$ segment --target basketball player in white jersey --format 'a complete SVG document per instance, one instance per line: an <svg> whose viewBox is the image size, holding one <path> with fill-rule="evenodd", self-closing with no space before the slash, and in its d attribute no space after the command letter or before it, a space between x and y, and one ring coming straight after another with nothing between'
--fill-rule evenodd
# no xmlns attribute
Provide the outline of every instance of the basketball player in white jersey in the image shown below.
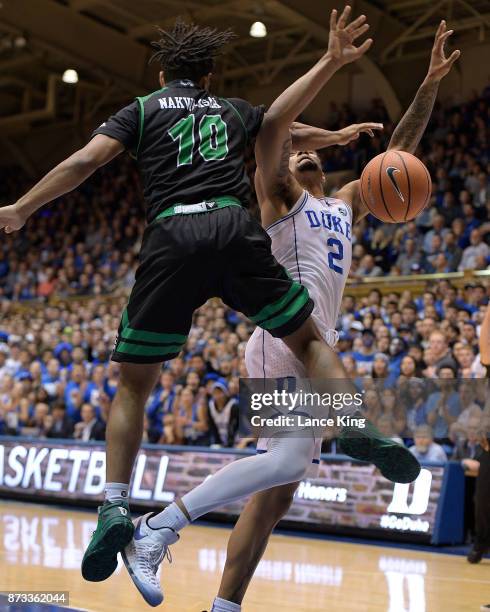
<svg viewBox="0 0 490 612"><path fill-rule="evenodd" d="M258 195L262 202L270 202L262 211L264 225L269 226L274 246L281 244L276 255L299 278L303 267L304 283L310 282L317 301L315 321L332 345L336 342L334 329L345 279L340 281L329 274L347 275L350 263L351 230L353 218L354 198L346 196L335 200L323 198L322 174L318 157L314 152L293 155L293 172L295 162L305 170L303 187L288 170L291 141L291 122L305 109L307 96L302 94L302 88L308 89L310 84L306 74L278 98L269 111L275 118L265 131L266 136L257 143L258 179ZM267 452L235 462L227 466L159 514L142 517L136 524L134 539L123 552L123 559L135 584L149 605L157 605L164 599L156 572L170 545L177 541L179 531L193 520L219 506L265 488L294 483L307 475L317 455L319 447L314 438L273 438L267 442ZM295 249L293 258L291 251L286 252L286 241L282 239L282 225L293 232L289 237L289 244L294 243L294 226L303 212L310 226L302 224L301 236L304 246L311 240L306 232L318 230L325 233L315 239L312 248L306 245L305 259ZM249 549L259 559L265 546L261 528L259 541L248 529L248 540L239 548L244 555L240 560L247 573L247 583L254 571L247 559ZM265 376L304 376L303 372L292 359L292 353L282 352L283 360L279 363L273 362ZM251 376L264 377L254 368L259 368L260 336L254 335L246 362ZM309 143L325 143L326 131L304 128L297 142L306 137ZM213 610L240 610L235 596L216 598ZM430 109L423 126L417 131L415 149L430 115ZM324 257L330 271L326 273L323 267L315 264ZM319 283L325 283L325 291L318 290ZM275 344L269 344L267 350L275 351ZM261 521L270 513L267 507ZM331 20L335 26L335 11ZM274 241L275 232L280 239ZM348 17L350 9L343 12Z"/></svg>
<svg viewBox="0 0 490 612"><path fill-rule="evenodd" d="M349 183L340 189L332 199L324 196L326 179L317 153L313 150L328 146L328 131L312 128L299 139L293 126L275 125L275 130L259 135L256 144L257 169L255 183L263 224L271 237L273 254L287 269L292 277L306 286L315 303L313 318L329 344L333 347L337 340L336 325L344 289L351 263L352 247L352 226L369 213L359 197L359 179ZM244 595L274 527L289 509L299 482L256 493L250 500L241 515L229 540L226 563L218 595L213 604L212 612L240 612ZM411 105L395 129L387 148L415 153L431 115L441 79L447 75L460 53L456 50L446 59L443 46L451 33L443 20L436 33L429 70ZM266 332L256 328L247 346L246 353L247 372L251 378L306 377L305 370L289 349ZM307 476L313 479L318 471L321 447L321 438L311 443L314 447L312 463ZM261 439L257 449L267 451L271 441ZM291 151L292 142L302 150ZM490 338L490 314L487 333Z"/></svg>

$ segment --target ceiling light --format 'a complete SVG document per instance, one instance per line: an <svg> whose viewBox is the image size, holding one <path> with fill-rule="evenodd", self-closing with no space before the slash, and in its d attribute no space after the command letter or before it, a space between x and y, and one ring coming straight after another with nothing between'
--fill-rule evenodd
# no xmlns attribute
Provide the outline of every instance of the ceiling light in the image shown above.
<svg viewBox="0 0 490 612"><path fill-rule="evenodd" d="M79 79L77 71L73 69L68 69L63 72L62 80L64 83L73 84L77 83Z"/></svg>
<svg viewBox="0 0 490 612"><path fill-rule="evenodd" d="M267 36L267 29L264 23L259 21L252 23L249 33L251 37L258 38L262 38Z"/></svg>
<svg viewBox="0 0 490 612"><path fill-rule="evenodd" d="M14 40L14 46L18 49L24 48L25 47L27 43L26 39L22 36L16 36Z"/></svg>

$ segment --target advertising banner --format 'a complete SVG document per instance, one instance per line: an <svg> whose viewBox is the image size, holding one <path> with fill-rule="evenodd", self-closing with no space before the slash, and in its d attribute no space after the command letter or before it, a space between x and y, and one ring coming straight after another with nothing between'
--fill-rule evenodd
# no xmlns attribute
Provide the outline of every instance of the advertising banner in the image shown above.
<svg viewBox="0 0 490 612"><path fill-rule="evenodd" d="M447 466L425 466L416 482L409 485L394 484L382 477L372 465L362 464L334 455L322 455L318 478L301 481L294 502L285 520L292 526L328 532L356 533L368 531L386 538L404 536L413 539L429 541L433 536L443 500L442 491ZM0 441L0 495L7 498L21 495L39 502L50 499L85 503L102 501L105 481L105 454L103 445L44 440L2 437ZM187 447L169 447L146 445L141 449L136 461L130 491L131 504L142 509L162 507L191 489L229 462L244 456L248 451L206 449ZM220 508L212 515L230 518L238 516L245 502L239 501Z"/></svg>

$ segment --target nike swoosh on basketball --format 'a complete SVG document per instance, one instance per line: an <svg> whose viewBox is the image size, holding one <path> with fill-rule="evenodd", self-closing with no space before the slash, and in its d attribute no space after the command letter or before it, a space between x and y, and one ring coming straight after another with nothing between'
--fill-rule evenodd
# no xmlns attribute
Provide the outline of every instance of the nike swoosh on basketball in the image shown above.
<svg viewBox="0 0 490 612"><path fill-rule="evenodd" d="M133 536L135 540L140 540L146 537L148 537L148 534L142 534L140 529L141 525L141 520L140 520L137 525Z"/></svg>
<svg viewBox="0 0 490 612"><path fill-rule="evenodd" d="M404 198L402 193L398 185L394 174L401 171L399 169L395 167L390 166L386 168L386 172L395 190L402 201L403 202L404 202Z"/></svg>

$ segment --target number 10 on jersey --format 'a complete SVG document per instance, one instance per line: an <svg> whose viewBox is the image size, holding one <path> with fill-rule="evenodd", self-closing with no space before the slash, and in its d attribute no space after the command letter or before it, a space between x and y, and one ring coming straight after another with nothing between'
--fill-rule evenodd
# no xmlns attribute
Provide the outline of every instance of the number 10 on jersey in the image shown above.
<svg viewBox="0 0 490 612"><path fill-rule="evenodd" d="M206 115L201 118L198 128L198 134L195 133L196 116L192 113L180 120L167 131L174 142L178 142L179 149L177 159L177 167L185 165L189 165L193 164L194 148L197 136L199 144L198 151L204 161L224 160L228 152L228 139L227 126L220 115Z"/></svg>

